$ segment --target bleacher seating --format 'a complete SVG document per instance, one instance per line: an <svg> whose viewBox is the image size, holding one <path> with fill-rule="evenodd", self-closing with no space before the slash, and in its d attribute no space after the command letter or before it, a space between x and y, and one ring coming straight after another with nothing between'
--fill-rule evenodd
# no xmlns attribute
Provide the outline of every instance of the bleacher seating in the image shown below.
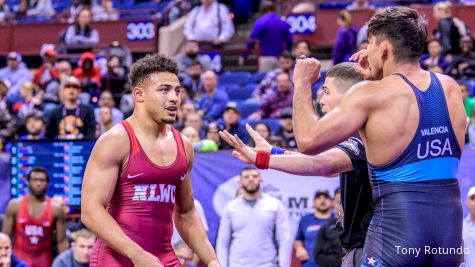
<svg viewBox="0 0 475 267"><path fill-rule="evenodd" d="M475 96L475 80L458 80L458 82L466 84L467 86L468 91L470 96Z"/></svg>
<svg viewBox="0 0 475 267"><path fill-rule="evenodd" d="M243 85L247 84L251 80L252 76L250 72L242 71L238 71L234 72L225 72L219 76L219 82L221 85L228 84L238 84Z"/></svg>
<svg viewBox="0 0 475 267"><path fill-rule="evenodd" d="M253 90L254 92L255 84L249 84L251 85L243 86L233 87L229 89L228 94L229 98L231 101L238 100L244 100L249 99L252 95Z"/></svg>
<svg viewBox="0 0 475 267"><path fill-rule="evenodd" d="M267 72L261 71L263 72L258 72L254 73L251 79L252 82L257 84L261 82L264 78L266 76Z"/></svg>
<svg viewBox="0 0 475 267"><path fill-rule="evenodd" d="M260 102L257 100L252 99L244 101L240 104L241 114L242 118L245 119L250 115L258 111L258 110L260 106Z"/></svg>

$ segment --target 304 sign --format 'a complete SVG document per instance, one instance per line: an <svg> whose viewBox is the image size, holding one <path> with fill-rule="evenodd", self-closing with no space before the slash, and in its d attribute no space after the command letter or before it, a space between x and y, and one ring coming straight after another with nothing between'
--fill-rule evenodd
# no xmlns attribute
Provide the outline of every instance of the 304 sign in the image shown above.
<svg viewBox="0 0 475 267"><path fill-rule="evenodd" d="M130 41L147 41L152 40L155 38L156 30L155 26L153 22L129 22L127 26L127 39Z"/></svg>
<svg viewBox="0 0 475 267"><path fill-rule="evenodd" d="M311 34L315 33L317 27L316 20L316 15L313 13L307 13L305 14L302 13L298 14L290 14L288 15L286 20L287 22L290 26L290 32L293 34Z"/></svg>

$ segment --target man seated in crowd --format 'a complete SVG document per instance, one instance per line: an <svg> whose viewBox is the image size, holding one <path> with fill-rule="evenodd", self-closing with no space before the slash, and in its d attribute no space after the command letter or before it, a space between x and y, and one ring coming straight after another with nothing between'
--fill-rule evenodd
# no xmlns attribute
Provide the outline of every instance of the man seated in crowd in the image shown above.
<svg viewBox="0 0 475 267"><path fill-rule="evenodd" d="M281 127L279 131L276 135L277 136L281 138L284 144L284 148L289 149L297 149L297 145L295 139L295 137L293 131L292 109L293 108L285 108L282 112L280 116L280 123Z"/></svg>
<svg viewBox="0 0 475 267"><path fill-rule="evenodd" d="M432 67L437 66L444 70L446 69L449 63L445 58L442 53L442 46L439 40L435 39L434 39L427 41L427 49L428 53L423 54L420 59L420 64L422 68L427 70L431 68Z"/></svg>
<svg viewBox="0 0 475 267"><path fill-rule="evenodd" d="M457 79L470 79L475 78L475 52L473 52L473 38L467 34L460 39L460 44L461 54L455 56L451 64L447 68L446 73L451 76Z"/></svg>
<svg viewBox="0 0 475 267"><path fill-rule="evenodd" d="M28 266L25 262L20 259L17 258L13 252L12 254L12 242L9 236L4 233L0 233L0 266L5 267L28 267Z"/></svg>
<svg viewBox="0 0 475 267"><path fill-rule="evenodd" d="M187 89L187 93L188 93L190 97L196 100L200 98L203 94L204 90L202 81L201 76L203 72L203 67L201 63L197 60L195 60L191 62L191 63L188 67L186 77L183 78L182 85Z"/></svg>
<svg viewBox="0 0 475 267"><path fill-rule="evenodd" d="M34 111L30 113L26 116L25 126L26 125L27 134L20 137L20 139L25 140L41 140L45 139L44 132L45 134L45 124L46 126L45 118L43 113L38 111Z"/></svg>
<svg viewBox="0 0 475 267"><path fill-rule="evenodd" d="M253 93L253 97L256 99L261 99L270 94L275 90L277 82L277 75L283 72L288 74L290 78L292 78L293 66L293 60L292 56L289 52L285 51L279 56L279 68L268 72L264 78L261 82L256 88Z"/></svg>
<svg viewBox="0 0 475 267"><path fill-rule="evenodd" d="M24 82L28 81L32 81L32 76L24 62L22 61L22 57L20 53L16 52L9 52L6 57L7 61L7 66L0 69L0 79L4 81L8 81L10 90L7 96L10 101L15 102L19 100L20 98L19 92L21 87Z"/></svg>
<svg viewBox="0 0 475 267"><path fill-rule="evenodd" d="M203 85L205 93L198 101L198 108L200 113L203 114L203 118L208 121L213 121L219 119L222 115L228 101L228 97L227 93L223 90L218 90L217 85L218 82L216 74L212 71L208 69L202 76Z"/></svg>
<svg viewBox="0 0 475 267"><path fill-rule="evenodd" d="M254 120L258 120L262 118L279 118L283 110L288 107L292 107L292 103L293 91L291 82L288 74L284 72L278 74L276 78L277 82L276 89L269 95L264 98L261 103L260 109L256 112L249 116L249 118Z"/></svg>
<svg viewBox="0 0 475 267"><path fill-rule="evenodd" d="M191 261L193 260L193 251L188 247L184 241L180 240L173 247L175 254L183 267L196 267L195 265L191 265Z"/></svg>
<svg viewBox="0 0 475 267"><path fill-rule="evenodd" d="M100 95L99 99L98 104L99 107L95 108L94 112L96 120L96 121L100 121L100 110L102 107L106 107L110 109L111 109L112 115L112 124L115 125L119 123L124 119L124 115L122 111L119 109L115 107L115 101L111 92L109 91L103 91Z"/></svg>
<svg viewBox="0 0 475 267"><path fill-rule="evenodd" d="M231 135L237 134L244 143L248 143L250 138L246 130L244 125L241 120L241 111L237 103L233 102L229 102L226 107L223 114L223 120L220 126L220 128L227 130ZM226 143L223 143L221 147L223 149L232 149L233 147Z"/></svg>
<svg viewBox="0 0 475 267"><path fill-rule="evenodd" d="M198 42L194 40L187 40L184 46L184 50L185 54L176 56L175 61L177 62L179 70L179 77L182 78L187 76L187 72L190 66L196 61L200 63L203 68L207 69L207 66L200 59L199 55L200 51L200 47Z"/></svg>
<svg viewBox="0 0 475 267"><path fill-rule="evenodd" d="M52 267L88 267L90 259L92 253L92 249L96 240L96 237L93 233L86 229L81 229L70 234L72 240L71 244L71 248L65 251L56 257L53 262Z"/></svg>

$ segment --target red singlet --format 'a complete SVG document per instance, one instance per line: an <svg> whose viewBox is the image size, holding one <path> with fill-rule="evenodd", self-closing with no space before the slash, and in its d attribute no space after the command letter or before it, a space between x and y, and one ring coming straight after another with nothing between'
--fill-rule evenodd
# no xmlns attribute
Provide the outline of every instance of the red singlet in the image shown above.
<svg viewBox="0 0 475 267"><path fill-rule="evenodd" d="M14 251L16 255L19 258L23 260L31 267L38 267L51 266L52 262L52 243L53 219L51 203L51 199L47 198L46 207L41 218L33 218L29 215L28 208L28 194L22 197L20 208L15 225L15 234Z"/></svg>
<svg viewBox="0 0 475 267"><path fill-rule="evenodd" d="M173 163L166 167L157 166L147 157L134 133L133 129L127 121L123 121L122 124L128 133L130 144L130 152L127 166L119 176L113 195L107 209L110 214L117 222L127 236L145 250L158 257L163 265L169 267L181 267L171 245L171 238L173 230L172 214L174 209L176 187L184 180L187 170L187 161L185 149L179 132L172 127L173 136L177 145L177 157ZM131 260L115 251L99 238L94 247L90 263L90 267L101 266L107 267L124 266L133 266Z"/></svg>

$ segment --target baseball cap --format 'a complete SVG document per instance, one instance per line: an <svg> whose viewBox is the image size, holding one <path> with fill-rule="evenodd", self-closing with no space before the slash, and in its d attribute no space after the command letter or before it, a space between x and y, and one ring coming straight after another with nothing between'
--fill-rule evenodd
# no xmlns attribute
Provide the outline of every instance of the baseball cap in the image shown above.
<svg viewBox="0 0 475 267"><path fill-rule="evenodd" d="M472 186L469 190L467 194L467 198L470 198L475 195L475 186Z"/></svg>
<svg viewBox="0 0 475 267"><path fill-rule="evenodd" d="M22 57L20 53L13 51L11 53L10 51L7 55L7 59L12 59L18 61L22 61Z"/></svg>
<svg viewBox="0 0 475 267"><path fill-rule="evenodd" d="M317 190L317 192L315 194L314 199L318 198L320 195L324 195L328 198L332 198L331 197L328 190Z"/></svg>
<svg viewBox="0 0 475 267"><path fill-rule="evenodd" d="M288 118L292 118L292 108L289 107L284 109L283 110L281 113L280 119L281 118L283 119Z"/></svg>
<svg viewBox="0 0 475 267"><path fill-rule="evenodd" d="M228 111L226 110L231 109L235 110L236 113L241 114L241 111L237 103L235 102L228 102L226 107L224 111Z"/></svg>

